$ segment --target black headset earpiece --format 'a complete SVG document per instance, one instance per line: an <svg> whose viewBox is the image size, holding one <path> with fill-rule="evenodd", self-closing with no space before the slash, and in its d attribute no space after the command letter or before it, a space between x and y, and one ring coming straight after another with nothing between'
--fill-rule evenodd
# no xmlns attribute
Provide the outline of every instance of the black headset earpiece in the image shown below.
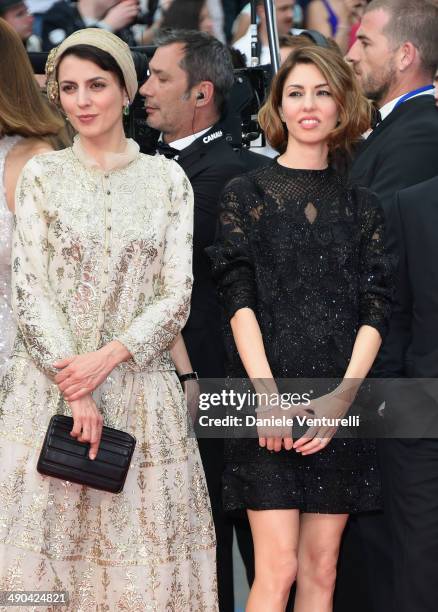
<svg viewBox="0 0 438 612"><path fill-rule="evenodd" d="M196 100L203 100L205 97L203 92L198 92L196 98Z"/></svg>

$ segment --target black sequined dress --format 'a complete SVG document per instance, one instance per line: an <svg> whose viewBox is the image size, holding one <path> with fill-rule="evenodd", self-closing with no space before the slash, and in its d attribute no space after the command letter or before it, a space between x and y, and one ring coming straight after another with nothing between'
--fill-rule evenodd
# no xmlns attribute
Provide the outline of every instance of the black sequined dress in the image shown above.
<svg viewBox="0 0 438 612"><path fill-rule="evenodd" d="M248 307L254 310L260 327L269 364L275 378L342 377L346 370L358 328L364 324L372 326L384 336L390 312L391 279L389 263L384 251L383 214L374 195L365 189L347 187L334 170L297 170L286 168L275 161L272 165L234 179L226 188L222 198L219 238L209 250L213 270L228 319L240 308ZM293 451L272 452L260 447L257 439L227 440L227 458L224 476L224 502L227 510L297 508L305 512L332 513L351 513L374 510L380 507L380 486L374 444L371 440L333 439L325 449L313 455L303 456ZM246 376L227 323L225 332L228 357L228 374L232 377Z"/></svg>

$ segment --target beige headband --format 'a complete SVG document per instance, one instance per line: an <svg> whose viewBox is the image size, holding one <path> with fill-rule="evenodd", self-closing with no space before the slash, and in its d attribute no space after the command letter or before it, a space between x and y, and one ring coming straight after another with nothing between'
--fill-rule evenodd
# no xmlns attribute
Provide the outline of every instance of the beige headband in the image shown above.
<svg viewBox="0 0 438 612"><path fill-rule="evenodd" d="M89 45L97 48L111 55L122 71L128 96L131 103L133 101L138 88L137 76L132 56L127 44L115 35L105 30L97 28L87 28L75 32L68 37L57 47L52 50L49 55L46 64L47 86L47 95L52 102L59 103L59 90L58 83L56 79L56 68L62 55L67 49L77 45Z"/></svg>

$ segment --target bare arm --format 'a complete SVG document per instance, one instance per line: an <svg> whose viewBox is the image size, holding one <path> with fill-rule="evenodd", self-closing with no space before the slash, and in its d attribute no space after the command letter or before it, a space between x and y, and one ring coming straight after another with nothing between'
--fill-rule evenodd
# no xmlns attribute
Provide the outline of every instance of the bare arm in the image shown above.
<svg viewBox="0 0 438 612"><path fill-rule="evenodd" d="M345 416L354 400L362 382L368 374L377 356L382 340L379 332L374 328L368 325L362 325L356 337L350 361L341 384L332 392L311 402L310 407L318 417L326 417L330 419L339 419ZM337 427L321 426L311 426L306 433L294 443L294 449L304 455L316 453L328 445L336 431Z"/></svg>
<svg viewBox="0 0 438 612"><path fill-rule="evenodd" d="M224 191L221 200L219 232L214 246L210 247L207 251L212 260L212 273L219 286L219 293L230 324L237 350L243 365L257 392L271 395L279 393L267 358L260 328L255 314L257 307L257 291L251 247L248 237L248 209L256 209L258 204L258 196L250 179L243 176L232 180ZM287 448L292 446L291 432L282 431L269 433L265 432L261 433L259 428L259 441L261 446L267 445L269 449L280 450L283 439Z"/></svg>
<svg viewBox="0 0 438 612"><path fill-rule="evenodd" d="M184 340L181 333L179 333L170 348L170 355L175 366L177 374L180 376L186 373L192 372L193 370Z"/></svg>
<svg viewBox="0 0 438 612"><path fill-rule="evenodd" d="M248 375L252 379L272 379L273 375L266 356L263 340L260 328L253 310L249 308L241 308L235 314L230 321L233 334L237 349L242 362Z"/></svg>
<svg viewBox="0 0 438 612"><path fill-rule="evenodd" d="M307 10L306 23L306 27L309 29L316 30L325 36L330 37L331 35L331 30L329 22L327 18L327 13L325 8L320 0L313 0L309 5Z"/></svg>
<svg viewBox="0 0 438 612"><path fill-rule="evenodd" d="M232 45L234 43L245 35L250 25L251 20L249 15L245 13L240 13L236 18L233 25L232 34Z"/></svg>
<svg viewBox="0 0 438 612"><path fill-rule="evenodd" d="M368 325L363 325L359 330L355 341L350 362L343 379L364 379L368 374L376 358L382 342L382 338L376 329Z"/></svg>
<svg viewBox="0 0 438 612"><path fill-rule="evenodd" d="M335 9L338 19L337 29L333 37L326 9L320 0L315 0L310 3L307 13L307 28L318 31L328 38L333 38L340 48L343 53L347 52L349 47L350 33L353 25L357 19L358 13L357 5L360 4L359 0L344 0Z"/></svg>
<svg viewBox="0 0 438 612"><path fill-rule="evenodd" d="M176 369L178 376L181 376L188 373L192 373L193 369L182 334L180 332L170 348L170 354ZM198 380L192 379L184 381L182 384L186 401L187 407L193 423L195 423L198 410L200 389Z"/></svg>
<svg viewBox="0 0 438 612"><path fill-rule="evenodd" d="M311 402L311 407L318 416L325 416L329 418L342 418L347 412L354 400L361 383L368 374L377 356L382 340L385 336L391 311L392 277L391 267L385 248L384 216L383 212L374 195L362 189L356 196L361 206L359 221L361 232L359 283L359 329L356 336L349 364L340 385L332 392ZM305 436L295 443L295 448L304 454L310 454L318 451L327 446L336 431L337 427L310 427Z"/></svg>
<svg viewBox="0 0 438 612"><path fill-rule="evenodd" d="M278 393L277 387L270 367L267 358L260 328L253 309L247 308L241 308L235 313L230 322L235 342L239 355L247 373L253 384L256 392L272 396ZM283 443L286 450L290 450L293 445L291 430L278 430L271 428L259 429L259 445L270 450L280 451ZM269 409L263 412L264 417L275 416L275 410Z"/></svg>

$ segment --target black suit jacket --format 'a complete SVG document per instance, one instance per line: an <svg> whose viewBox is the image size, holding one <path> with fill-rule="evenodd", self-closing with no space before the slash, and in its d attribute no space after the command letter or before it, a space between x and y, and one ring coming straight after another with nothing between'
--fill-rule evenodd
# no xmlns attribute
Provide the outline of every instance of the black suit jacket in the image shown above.
<svg viewBox="0 0 438 612"><path fill-rule="evenodd" d="M392 374L397 377L406 374L411 377L438 377L438 199L438 177L397 193L393 222L396 229L399 246L399 261L397 281L397 289L393 317L399 320L399 326L405 336L406 349L403 360Z"/></svg>
<svg viewBox="0 0 438 612"><path fill-rule="evenodd" d="M194 281L192 295L190 316L182 332L193 367L201 377L212 378L220 378L225 375L224 366L225 359L221 328L222 316L217 297L216 287L211 277L209 260L204 249L213 244L215 236L220 195L226 184L233 178L257 166L265 165L272 161L264 156L249 152L236 152L226 141L220 126L214 126L209 132L200 137L180 153L176 160L188 176L194 192L194 220L193 271Z"/></svg>
<svg viewBox="0 0 438 612"><path fill-rule="evenodd" d="M396 378L407 376L409 381L394 381L388 386L387 411L394 429L392 431L404 437L416 438L424 435L431 437L438 436L438 230L438 177L397 193L391 213L392 223L397 237L399 258L397 270L397 279L393 313L393 321L404 349L398 362L394 358L387 367L386 375Z"/></svg>
<svg viewBox="0 0 438 612"><path fill-rule="evenodd" d="M393 210L396 192L427 180L438 175L438 113L433 96L425 95L409 100L399 106L383 121L375 129L358 151L350 172L351 182L370 188L379 196L386 216L386 230L387 246L395 266L397 258L397 233L394 223ZM376 364L373 369L373 376L390 377L397 367L406 351L405 336L399 326L400 322L393 317L390 323L388 334L382 347ZM411 203L416 208L416 203Z"/></svg>
<svg viewBox="0 0 438 612"><path fill-rule="evenodd" d="M395 192L432 178L438 174L438 114L433 95L424 95L409 100L399 106L376 127L359 149L351 168L350 177L353 182L369 188L379 196L385 212L393 205Z"/></svg>

